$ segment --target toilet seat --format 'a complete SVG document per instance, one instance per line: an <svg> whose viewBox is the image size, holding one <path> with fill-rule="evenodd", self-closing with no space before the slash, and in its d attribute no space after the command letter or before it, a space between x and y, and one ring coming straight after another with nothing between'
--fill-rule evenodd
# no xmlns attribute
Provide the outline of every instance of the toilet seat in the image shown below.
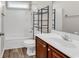
<svg viewBox="0 0 79 59"><path fill-rule="evenodd" d="M27 44L35 44L35 40L25 40L24 43Z"/></svg>
<svg viewBox="0 0 79 59"><path fill-rule="evenodd" d="M24 43L25 47L31 47L35 46L35 40L25 40Z"/></svg>

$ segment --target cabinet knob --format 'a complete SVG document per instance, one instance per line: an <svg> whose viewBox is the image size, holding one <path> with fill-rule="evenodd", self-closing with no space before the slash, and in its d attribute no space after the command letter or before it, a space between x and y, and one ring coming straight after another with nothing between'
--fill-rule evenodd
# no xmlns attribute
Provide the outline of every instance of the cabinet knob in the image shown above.
<svg viewBox="0 0 79 59"><path fill-rule="evenodd" d="M49 51L50 51L49 47L48 50Z"/></svg>
<svg viewBox="0 0 79 59"><path fill-rule="evenodd" d="M43 45L43 47L46 47L46 45Z"/></svg>

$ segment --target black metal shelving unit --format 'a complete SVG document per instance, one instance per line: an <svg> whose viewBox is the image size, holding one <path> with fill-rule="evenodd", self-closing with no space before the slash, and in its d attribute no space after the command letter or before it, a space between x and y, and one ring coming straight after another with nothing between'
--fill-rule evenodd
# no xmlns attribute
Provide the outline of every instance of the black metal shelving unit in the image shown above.
<svg viewBox="0 0 79 59"><path fill-rule="evenodd" d="M33 38L34 36L35 31L40 31L42 33L49 33L49 6L46 6L46 7L39 9L38 12L33 12ZM37 29L37 30L34 29L38 28Z"/></svg>
<svg viewBox="0 0 79 59"><path fill-rule="evenodd" d="M38 22L38 12L33 12L33 38L34 40L34 35L35 31L38 31L39 30L38 25L39 25Z"/></svg>

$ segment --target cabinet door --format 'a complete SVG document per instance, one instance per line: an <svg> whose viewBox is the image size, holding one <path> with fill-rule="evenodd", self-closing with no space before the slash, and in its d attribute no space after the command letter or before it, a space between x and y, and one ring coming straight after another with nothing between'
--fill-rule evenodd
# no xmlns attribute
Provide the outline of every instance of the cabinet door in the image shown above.
<svg viewBox="0 0 79 59"><path fill-rule="evenodd" d="M64 54L60 52L56 49L55 48L50 46L49 44L48 47L48 58L68 58L68 57L64 55Z"/></svg>
<svg viewBox="0 0 79 59"><path fill-rule="evenodd" d="M36 57L39 58L46 58L47 56L47 44L37 37L36 40Z"/></svg>
<svg viewBox="0 0 79 59"><path fill-rule="evenodd" d="M53 51L52 53L52 57L55 58L62 58L60 55Z"/></svg>
<svg viewBox="0 0 79 59"><path fill-rule="evenodd" d="M52 51L53 58L67 58L65 55L54 48L52 49L53 53Z"/></svg>

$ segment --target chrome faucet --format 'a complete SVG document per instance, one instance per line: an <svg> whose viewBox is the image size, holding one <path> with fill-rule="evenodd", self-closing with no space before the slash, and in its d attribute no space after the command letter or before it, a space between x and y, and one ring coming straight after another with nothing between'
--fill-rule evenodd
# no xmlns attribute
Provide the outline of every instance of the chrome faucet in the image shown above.
<svg viewBox="0 0 79 59"><path fill-rule="evenodd" d="M66 33L65 32L63 36L62 36L64 40L68 41L72 41L70 38L70 34Z"/></svg>

